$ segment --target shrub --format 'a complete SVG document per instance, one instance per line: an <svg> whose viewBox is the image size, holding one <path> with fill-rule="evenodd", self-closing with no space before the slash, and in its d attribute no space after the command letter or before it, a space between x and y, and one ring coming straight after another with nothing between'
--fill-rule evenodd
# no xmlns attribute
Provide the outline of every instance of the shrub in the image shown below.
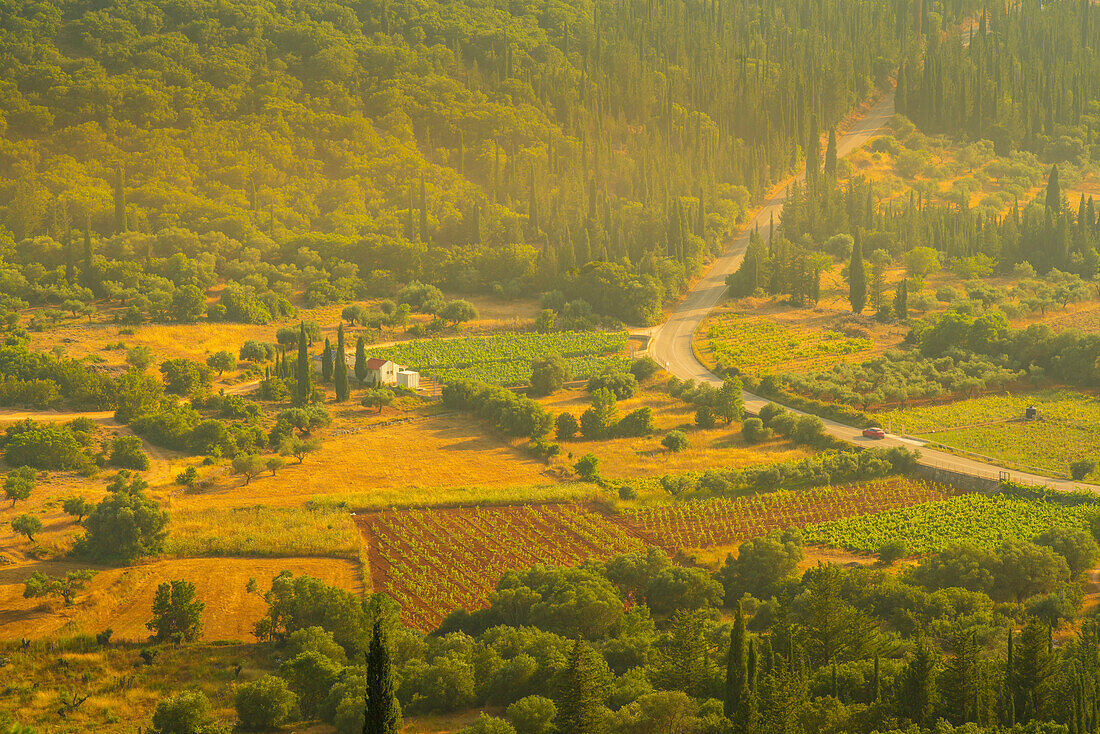
<svg viewBox="0 0 1100 734"><path fill-rule="evenodd" d="M39 423L30 420L26 420L7 427L4 438L4 459L7 464L14 467L26 466L48 470L62 470L81 469L88 465L89 461L80 442L69 427L57 424Z"/></svg>
<svg viewBox="0 0 1100 734"><path fill-rule="evenodd" d="M887 566L892 565L898 560L907 556L911 553L907 543L901 539L887 542L880 547L878 554L881 562Z"/></svg>
<svg viewBox="0 0 1100 734"><path fill-rule="evenodd" d="M640 383L644 382L654 376L660 369L659 364L649 356L643 356L632 361L629 367L629 371L635 378Z"/></svg>
<svg viewBox="0 0 1100 734"><path fill-rule="evenodd" d="M583 456L575 463L574 468L580 478L587 481L592 481L598 479L598 457L591 453L588 453Z"/></svg>
<svg viewBox="0 0 1100 734"><path fill-rule="evenodd" d="M227 730L216 723L207 697L201 691L183 691L173 696L162 699L158 704L154 712L152 721L154 734L217 734Z"/></svg>
<svg viewBox="0 0 1100 734"><path fill-rule="evenodd" d="M1096 469L1096 462L1092 460L1077 460L1070 463L1070 470L1071 476L1074 481L1080 481L1084 479Z"/></svg>
<svg viewBox="0 0 1100 734"><path fill-rule="evenodd" d="M609 390L619 400L629 399L637 392L637 380L632 373L611 370L607 370L591 377L588 381L586 389L591 393L601 389Z"/></svg>
<svg viewBox="0 0 1100 734"><path fill-rule="evenodd" d="M767 440L770 436L770 429L766 428L763 423L759 418L751 417L744 420L742 424L742 436L747 443L754 444Z"/></svg>
<svg viewBox="0 0 1100 734"><path fill-rule="evenodd" d="M620 436L627 437L639 437L651 435L655 431L652 409L646 406L632 411L621 419L616 426L615 433Z"/></svg>
<svg viewBox="0 0 1100 734"><path fill-rule="evenodd" d="M474 723L459 730L458 734L517 734L517 730L512 725L505 721L482 712Z"/></svg>
<svg viewBox="0 0 1100 734"><path fill-rule="evenodd" d="M570 372L568 363L559 356L552 356L545 359L533 361L531 365L530 386L530 394L534 396L544 396L552 394L562 388L565 381L569 379Z"/></svg>
<svg viewBox="0 0 1100 734"><path fill-rule="evenodd" d="M675 430L668 433L662 440L662 446L674 453L681 452L689 447L689 443L686 435L683 431Z"/></svg>
<svg viewBox="0 0 1100 734"><path fill-rule="evenodd" d="M9 472L5 478L4 484L5 498L11 500L13 508L18 501L29 499L34 488L36 473L32 467L19 467Z"/></svg>
<svg viewBox="0 0 1100 734"><path fill-rule="evenodd" d="M554 729L554 720L557 715L557 708L553 700L543 696L533 695L521 699L509 705L506 710L506 715L518 734L550 734Z"/></svg>
<svg viewBox="0 0 1100 734"><path fill-rule="evenodd" d="M704 405L697 408L695 414L695 423L699 428L706 429L713 429L716 425L716 418L714 412L709 406Z"/></svg>
<svg viewBox="0 0 1100 734"><path fill-rule="evenodd" d="M577 420L571 413L564 412L559 414L555 422L555 434L559 441L564 440L568 440L574 438L580 430L580 426Z"/></svg>
<svg viewBox="0 0 1100 734"><path fill-rule="evenodd" d="M288 720L297 704L296 695L289 690L286 682L281 678L270 675L265 675L256 681L238 686L235 696L235 706L242 729L249 731L265 731L279 726Z"/></svg>
<svg viewBox="0 0 1100 734"><path fill-rule="evenodd" d="M121 468L140 470L145 470L149 468L150 462L148 455L144 452L141 439L136 436L121 436L112 441L109 463L114 466Z"/></svg>

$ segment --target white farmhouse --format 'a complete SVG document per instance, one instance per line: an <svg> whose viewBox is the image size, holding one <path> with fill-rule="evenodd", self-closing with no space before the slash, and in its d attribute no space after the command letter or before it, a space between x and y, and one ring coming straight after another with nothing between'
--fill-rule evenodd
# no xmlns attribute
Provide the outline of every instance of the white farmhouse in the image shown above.
<svg viewBox="0 0 1100 734"><path fill-rule="evenodd" d="M364 378L364 382L378 384L397 384L398 380L398 374L401 370L401 367L392 361L380 358L369 358L366 362L367 372Z"/></svg>

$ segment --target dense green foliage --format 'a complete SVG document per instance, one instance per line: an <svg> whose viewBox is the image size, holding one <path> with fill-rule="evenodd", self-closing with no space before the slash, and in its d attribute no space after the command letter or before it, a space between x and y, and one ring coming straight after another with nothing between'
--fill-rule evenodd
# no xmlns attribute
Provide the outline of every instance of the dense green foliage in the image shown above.
<svg viewBox="0 0 1100 734"><path fill-rule="evenodd" d="M4 55L0 118L7 153L0 171L4 221L15 236L0 248L5 296L35 302L89 301L91 293L125 306L123 318L191 321L202 316L261 323L294 315L288 294L301 289L309 306L348 299L419 278L456 290L520 294L533 284L554 285L623 320L653 323L663 299L680 291L742 215L750 199L797 166L812 120L831 126L887 79L907 49L915 48L922 29L914 2L774 4L715 2L533 6L461 3L442 12L407 3L311 2L296 9L203 1L185 6L159 0L93 10L58 0L46 4L15 2L0 15ZM207 308L202 295L218 277L230 280L218 303ZM966 8L944 8L948 21Z"/></svg>

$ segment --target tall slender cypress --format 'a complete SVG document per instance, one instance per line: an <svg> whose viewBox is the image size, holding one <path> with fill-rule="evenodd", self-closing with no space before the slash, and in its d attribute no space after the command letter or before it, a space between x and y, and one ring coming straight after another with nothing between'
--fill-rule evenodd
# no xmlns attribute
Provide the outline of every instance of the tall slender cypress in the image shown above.
<svg viewBox="0 0 1100 734"><path fill-rule="evenodd" d="M300 329L296 370L296 395L298 404L304 404L308 402L311 393L310 378L310 367L306 332L303 321L300 325Z"/></svg>
<svg viewBox="0 0 1100 734"><path fill-rule="evenodd" d="M366 692L366 707L363 734L396 734L401 718L395 694L395 687L391 656L387 641L383 632L380 619L376 618L374 622L372 636L367 659Z"/></svg>
<svg viewBox="0 0 1100 734"><path fill-rule="evenodd" d="M323 382L327 384L333 380L333 351L329 339L326 337L324 348L322 355L322 376Z"/></svg>
<svg viewBox="0 0 1100 734"><path fill-rule="evenodd" d="M338 328L338 333L336 353L334 367L334 377L336 397L336 402L343 402L347 400L350 392L348 381L344 331L341 323Z"/></svg>
<svg viewBox="0 0 1100 734"><path fill-rule="evenodd" d="M365 353L365 343L363 337L360 335L357 340L356 347L354 370L357 380L361 383L365 380L367 373L367 359Z"/></svg>
<svg viewBox="0 0 1100 734"><path fill-rule="evenodd" d="M734 625L731 631L727 662L724 708L725 715L733 721L746 692L747 680L746 639L746 630L742 604L739 599L736 610Z"/></svg>
<svg viewBox="0 0 1100 734"><path fill-rule="evenodd" d="M837 173L837 160L838 156L836 130L835 127L830 129L824 164L824 172L826 180L831 183L835 182Z"/></svg>
<svg viewBox="0 0 1100 734"><path fill-rule="evenodd" d="M858 229L853 243L853 247L849 267L849 299L853 313L860 313L865 309L867 298L867 287L862 250L861 238Z"/></svg>

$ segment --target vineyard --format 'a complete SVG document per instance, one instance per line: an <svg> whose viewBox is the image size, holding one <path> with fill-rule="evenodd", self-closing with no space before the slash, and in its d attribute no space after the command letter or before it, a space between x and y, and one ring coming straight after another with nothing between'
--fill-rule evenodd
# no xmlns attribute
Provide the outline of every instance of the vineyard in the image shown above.
<svg viewBox="0 0 1100 734"><path fill-rule="evenodd" d="M376 591L387 593L400 604L404 623L425 631L435 629L448 613L459 608L474 609L487 606L489 596L506 571L526 569L537 564L577 565L589 559L604 559L644 547L641 540L624 528L578 506L549 504L507 507L385 511L357 517L360 528L369 543L370 568Z"/></svg>
<svg viewBox="0 0 1100 734"><path fill-rule="evenodd" d="M620 354L627 345L627 332L554 332L545 334L535 333L517 333L449 339L438 338L417 340L376 348L368 348L368 356L384 358L412 368L439 381L445 381L460 377L492 384L511 385L527 384L530 374L530 363L535 360L560 355L570 364L572 379L586 379L610 364L625 364L625 358Z"/></svg>
<svg viewBox="0 0 1100 734"><path fill-rule="evenodd" d="M843 518L812 525L803 530L806 543L826 545L857 551L875 552L888 541L903 540L914 554L937 553L953 543L963 542L991 549L1007 539L1031 539L1053 526L1088 528L1091 520L1100 516L1100 504L1082 504L1072 507L1055 502L1037 501L1004 495L965 494L947 499L856 517Z"/></svg>
<svg viewBox="0 0 1100 734"><path fill-rule="evenodd" d="M1016 465L1061 475L1066 473L1071 461L1100 455L1100 399L1069 391L1047 391L1018 395L988 396L945 405L892 411L880 415L883 423L911 434L923 436L945 445L987 456ZM1029 404L1038 407L1038 419L1034 421L1021 420Z"/></svg>
<svg viewBox="0 0 1100 734"><path fill-rule="evenodd" d="M700 548L732 544L779 529L804 526L828 520L940 500L954 493L950 488L899 477L893 477L864 483L799 491L779 491L733 499L725 498L683 502L647 508L623 514L625 521L656 545L671 549Z"/></svg>
<svg viewBox="0 0 1100 734"><path fill-rule="evenodd" d="M706 333L706 347L716 364L752 372L774 372L796 367L800 370L819 369L833 364L837 357L869 352L874 345L869 339L848 337L839 332L828 330L814 330L786 325L763 318L749 318L732 314L718 316L711 322Z"/></svg>

